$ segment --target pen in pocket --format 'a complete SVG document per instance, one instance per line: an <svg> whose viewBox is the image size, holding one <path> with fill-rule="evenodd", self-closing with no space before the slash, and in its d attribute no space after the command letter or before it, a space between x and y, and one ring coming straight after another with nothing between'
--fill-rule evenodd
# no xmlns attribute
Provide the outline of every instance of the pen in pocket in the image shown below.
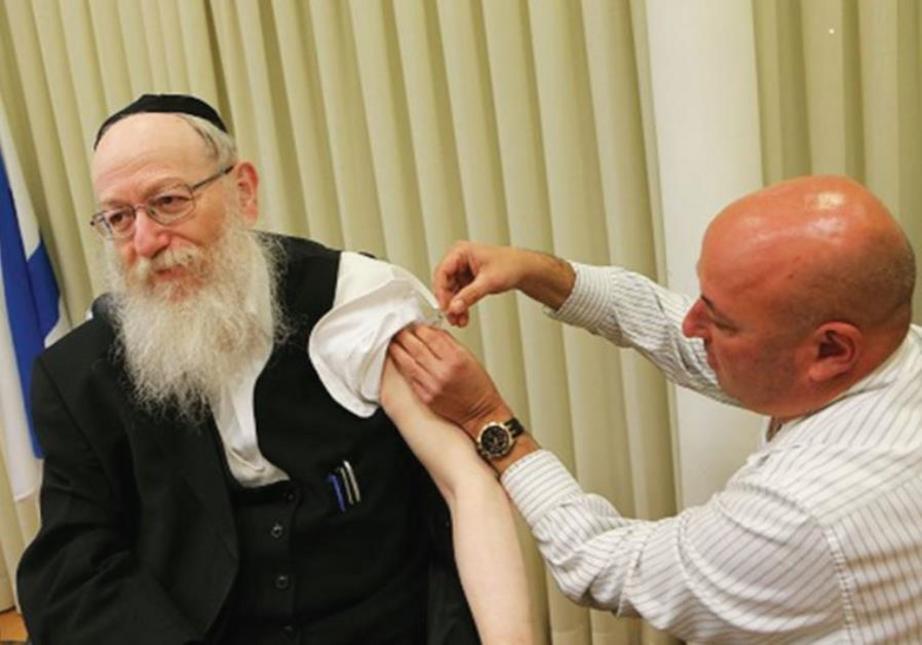
<svg viewBox="0 0 922 645"><path fill-rule="evenodd" d="M330 483L335 495L338 507L341 512L345 510L345 502L340 482L335 474L331 474L327 476L327 481Z"/></svg>
<svg viewBox="0 0 922 645"><path fill-rule="evenodd" d="M353 506L361 502L361 491L353 467L349 461L343 460L341 464L335 468L326 478L333 490L339 510L343 512L349 507Z"/></svg>

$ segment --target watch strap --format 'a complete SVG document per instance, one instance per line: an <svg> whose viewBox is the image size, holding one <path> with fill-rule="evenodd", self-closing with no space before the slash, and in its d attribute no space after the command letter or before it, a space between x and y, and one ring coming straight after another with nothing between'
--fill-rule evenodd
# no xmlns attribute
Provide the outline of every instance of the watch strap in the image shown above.
<svg viewBox="0 0 922 645"><path fill-rule="evenodd" d="M515 438L524 433L524 428L523 426L516 417L512 417L505 422L501 423L509 430L512 437Z"/></svg>

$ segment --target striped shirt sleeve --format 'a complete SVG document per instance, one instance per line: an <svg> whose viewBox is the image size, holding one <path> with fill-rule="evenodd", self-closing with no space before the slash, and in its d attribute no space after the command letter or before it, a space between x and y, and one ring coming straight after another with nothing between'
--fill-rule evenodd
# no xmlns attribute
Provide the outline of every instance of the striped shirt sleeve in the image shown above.
<svg viewBox="0 0 922 645"><path fill-rule="evenodd" d="M715 374L708 364L702 340L686 338L682 331L682 322L692 303L690 298L671 292L645 277L618 267L598 267L572 262L576 275L573 291L558 311L547 310L550 316L565 323L582 327L621 346L634 348L658 366L670 381L725 403L739 404L720 390Z"/></svg>
<svg viewBox="0 0 922 645"><path fill-rule="evenodd" d="M769 639L817 638L840 629L843 621L834 559L821 527L793 499L760 482L737 481L702 506L690 508L675 517L654 521L623 518L603 497L585 493L552 453L539 451L515 463L503 476L504 486L530 526L549 569L564 594L576 602L630 616L641 615L653 625L688 640L744 639L748 642Z"/></svg>

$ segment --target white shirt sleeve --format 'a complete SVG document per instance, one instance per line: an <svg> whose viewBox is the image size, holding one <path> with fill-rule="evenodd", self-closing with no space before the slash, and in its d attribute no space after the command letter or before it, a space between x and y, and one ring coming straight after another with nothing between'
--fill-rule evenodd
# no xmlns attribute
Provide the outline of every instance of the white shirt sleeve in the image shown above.
<svg viewBox="0 0 922 645"><path fill-rule="evenodd" d="M403 268L356 253L342 252L333 307L314 327L308 342L308 353L321 381L335 401L361 418L370 416L377 410L382 370L391 338L407 325L416 322L437 323L440 319L437 302L428 289L414 276Z"/></svg>
<svg viewBox="0 0 922 645"><path fill-rule="evenodd" d="M682 330L683 319L692 305L690 298L667 290L644 276L618 267L602 267L571 263L576 274L575 284L569 297L557 311L546 310L551 317L566 323L584 328L594 334L602 336L622 347L632 347L656 364L671 381L722 402L734 405L740 405L721 390L715 373L708 364L702 339L686 337Z"/></svg>
<svg viewBox="0 0 922 645"><path fill-rule="evenodd" d="M655 521L625 518L605 499L585 492L552 453L541 450L522 459L504 472L502 483L531 528L548 567L564 594L576 602L610 610L622 616L642 616L655 626L687 640L746 642L817 642L839 638L845 622L835 558L821 526L789 493L755 472L740 475L704 505L687 509L677 516Z"/></svg>

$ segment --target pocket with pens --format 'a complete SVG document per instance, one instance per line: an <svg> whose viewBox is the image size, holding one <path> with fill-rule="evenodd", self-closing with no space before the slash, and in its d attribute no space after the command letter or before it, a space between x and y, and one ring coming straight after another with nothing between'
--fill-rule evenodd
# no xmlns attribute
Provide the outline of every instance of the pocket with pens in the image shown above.
<svg viewBox="0 0 922 645"><path fill-rule="evenodd" d="M327 483L331 489L339 511L343 512L361 502L361 490L353 468L348 460L343 460L340 465L336 466L326 477Z"/></svg>

